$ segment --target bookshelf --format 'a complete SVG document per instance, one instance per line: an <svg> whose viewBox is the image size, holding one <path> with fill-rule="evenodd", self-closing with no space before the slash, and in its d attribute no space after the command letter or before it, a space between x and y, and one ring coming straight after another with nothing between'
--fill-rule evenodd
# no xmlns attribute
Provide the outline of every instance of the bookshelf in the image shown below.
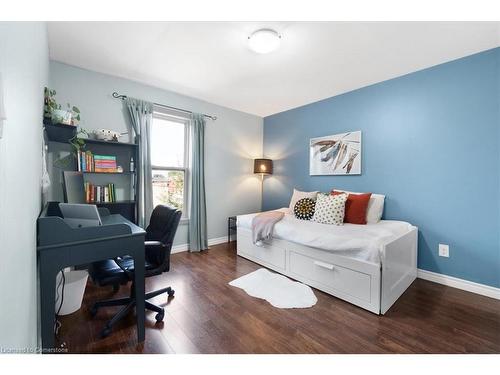
<svg viewBox="0 0 500 375"><path fill-rule="evenodd" d="M137 206L136 191L137 181L136 172L130 170L130 161L132 157L137 164L137 157L138 145L134 143L117 142L92 139L85 139L85 144L84 151L89 151L94 155L108 155L116 158L116 165L123 167L123 172L110 172L80 171L84 177L84 182L97 186L105 186L113 183L116 193L112 202L97 202L89 204L95 204L99 207L105 207L109 209L112 214L120 214L129 220L135 223L137 216ZM57 150L74 151L68 142L76 133L76 128L72 126L57 124L58 125L44 124L49 142L49 153L52 149ZM78 171L78 164L76 156L74 155L70 164L57 171L62 175L63 170Z"/></svg>

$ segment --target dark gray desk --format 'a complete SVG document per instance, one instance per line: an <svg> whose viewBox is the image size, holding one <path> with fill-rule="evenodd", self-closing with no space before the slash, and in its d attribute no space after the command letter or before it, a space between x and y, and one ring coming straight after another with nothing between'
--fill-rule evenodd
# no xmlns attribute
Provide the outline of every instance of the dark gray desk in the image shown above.
<svg viewBox="0 0 500 375"><path fill-rule="evenodd" d="M57 202L48 202L37 221L38 231L38 245L37 249L39 276L40 281L41 327L42 349L54 348L54 327L56 276L58 272L66 267L75 266L126 255L133 257L134 261L135 277L134 282L137 299L136 310L138 343L145 340L145 285L144 273L145 257L144 243L145 239L145 231L119 215L102 216L102 226L73 229L67 225L61 217Z"/></svg>

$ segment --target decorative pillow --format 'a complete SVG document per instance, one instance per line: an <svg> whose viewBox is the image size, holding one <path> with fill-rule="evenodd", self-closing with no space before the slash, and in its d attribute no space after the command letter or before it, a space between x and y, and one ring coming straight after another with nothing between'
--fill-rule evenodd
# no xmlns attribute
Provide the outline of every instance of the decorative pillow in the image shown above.
<svg viewBox="0 0 500 375"><path fill-rule="evenodd" d="M357 224L366 224L367 222L366 217L368 205L372 193L365 193L363 194L348 194L348 195L345 207L345 211L344 222L348 223ZM331 194L335 195L344 194L337 191L332 191Z"/></svg>
<svg viewBox="0 0 500 375"><path fill-rule="evenodd" d="M303 198L298 201L297 202L294 207L294 214L297 219L306 220L311 220L314 214L315 210L315 202L313 199L309 198Z"/></svg>
<svg viewBox="0 0 500 375"><path fill-rule="evenodd" d="M319 223L338 225L343 225L345 210L345 206L347 199L347 194L332 195L328 194L318 194L317 197L314 216L313 216L312 220Z"/></svg>
<svg viewBox="0 0 500 375"><path fill-rule="evenodd" d="M372 194L369 200L366 216L366 220L368 224L376 223L380 221L383 213L384 205L385 195L377 194ZM349 191L335 190L333 191L349 194L363 194L361 193L353 192Z"/></svg>
<svg viewBox="0 0 500 375"><path fill-rule="evenodd" d="M309 198L315 200L318 193L318 191L309 192L305 192L294 189L292 197L290 202L289 209L293 212L295 205L300 199L305 198Z"/></svg>

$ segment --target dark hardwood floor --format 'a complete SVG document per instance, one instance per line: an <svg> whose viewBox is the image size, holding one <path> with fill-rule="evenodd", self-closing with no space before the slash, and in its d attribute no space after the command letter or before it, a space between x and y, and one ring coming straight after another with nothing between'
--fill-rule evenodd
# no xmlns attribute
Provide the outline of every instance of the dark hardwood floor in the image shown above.
<svg viewBox="0 0 500 375"><path fill-rule="evenodd" d="M98 288L88 283L82 309L71 315L62 317L58 342L71 353L500 353L500 301L418 279L412 285L384 316L379 316L314 289L319 302L311 309L280 309L272 307L268 302L248 296L244 291L227 285L229 281L259 268L260 266L237 256L234 242L229 245L221 244L202 254L181 253L172 255L171 272L147 280L146 289L150 290L170 285L176 290L175 297L167 302L166 296L157 297L152 301L165 304L165 321L157 325L152 312L146 313L146 342L137 345L134 314L117 325L109 337L101 339L99 333L106 321L116 312L116 308L103 308L94 319L90 317L89 308L94 301L114 296L111 289ZM128 286L124 286L115 296L128 295Z"/></svg>

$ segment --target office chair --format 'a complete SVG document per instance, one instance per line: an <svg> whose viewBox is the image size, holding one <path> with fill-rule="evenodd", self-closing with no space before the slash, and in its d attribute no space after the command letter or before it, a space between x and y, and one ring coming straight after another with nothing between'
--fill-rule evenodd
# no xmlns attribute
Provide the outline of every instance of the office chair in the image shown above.
<svg viewBox="0 0 500 375"><path fill-rule="evenodd" d="M159 205L153 211L149 225L146 229L145 256L145 277L151 277L169 271L170 263L170 255L173 241L182 213L178 210L167 206ZM125 284L134 279L134 266L132 257L124 257L92 263L89 268L89 273L93 281L100 286L112 286L115 291L116 285ZM124 306L112 319L108 321L101 333L102 337L108 336L111 332L113 326L126 315L136 305L133 283L131 287L130 297L96 302L91 309L91 315L95 316L100 307L111 306ZM157 312L155 318L159 323L164 317L164 309L147 301L147 300L166 292L170 298L176 292L170 287L146 293L145 309Z"/></svg>

